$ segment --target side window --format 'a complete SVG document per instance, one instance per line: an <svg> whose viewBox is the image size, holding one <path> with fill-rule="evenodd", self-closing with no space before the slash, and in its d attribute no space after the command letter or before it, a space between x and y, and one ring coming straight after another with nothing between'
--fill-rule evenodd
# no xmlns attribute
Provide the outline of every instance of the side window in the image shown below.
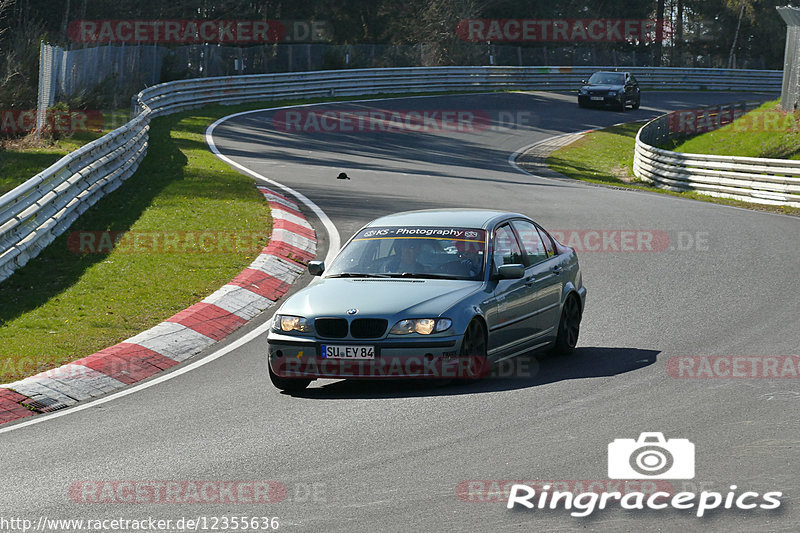
<svg viewBox="0 0 800 533"><path fill-rule="evenodd" d="M544 244L548 257L556 256L556 250L555 245L551 236L544 230L540 227L537 226L537 228Z"/></svg>
<svg viewBox="0 0 800 533"><path fill-rule="evenodd" d="M506 264L517 264L522 263L522 254L519 245L513 232L507 224L502 226L495 231L494 247L493 256L495 265L500 266Z"/></svg>
<svg viewBox="0 0 800 533"><path fill-rule="evenodd" d="M535 264L548 258L548 254L540 237L536 227L528 221L514 220L511 224L519 236L523 247L523 253L525 260L524 265L529 266Z"/></svg>

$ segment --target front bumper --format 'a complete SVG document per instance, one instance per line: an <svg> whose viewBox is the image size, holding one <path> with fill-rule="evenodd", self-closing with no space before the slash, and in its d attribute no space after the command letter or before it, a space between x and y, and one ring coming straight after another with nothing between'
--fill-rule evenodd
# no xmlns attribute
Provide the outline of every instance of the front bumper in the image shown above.
<svg viewBox="0 0 800 533"><path fill-rule="evenodd" d="M619 106L624 99L624 95L608 96L609 95L597 96L584 95L578 94L578 103L583 106L597 106L601 107L608 106ZM599 98L602 100L594 100L591 98Z"/></svg>
<svg viewBox="0 0 800 533"><path fill-rule="evenodd" d="M273 373L281 378L344 378L389 379L416 378L451 379L469 375L474 369L475 361L458 357L461 347L462 335L423 339L417 337L406 339L395 338L370 340L304 338L271 332L268 337L269 349L268 362ZM375 359L334 359L321 357L322 344L357 346L375 346Z"/></svg>

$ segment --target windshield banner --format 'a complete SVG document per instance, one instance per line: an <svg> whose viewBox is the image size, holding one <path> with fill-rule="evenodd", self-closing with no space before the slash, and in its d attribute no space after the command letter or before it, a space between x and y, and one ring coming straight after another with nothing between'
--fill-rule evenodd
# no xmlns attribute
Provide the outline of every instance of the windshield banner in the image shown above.
<svg viewBox="0 0 800 533"><path fill-rule="evenodd" d="M484 243L486 233L484 229L464 228L420 227L372 227L363 229L353 240L390 239L414 238L425 239L442 239L462 241Z"/></svg>

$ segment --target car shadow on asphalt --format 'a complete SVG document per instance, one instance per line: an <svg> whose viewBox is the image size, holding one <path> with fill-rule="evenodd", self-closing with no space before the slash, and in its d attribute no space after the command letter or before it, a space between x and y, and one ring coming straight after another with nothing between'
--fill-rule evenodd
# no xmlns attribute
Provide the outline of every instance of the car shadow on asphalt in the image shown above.
<svg viewBox="0 0 800 533"><path fill-rule="evenodd" d="M469 382L429 380L343 380L314 384L309 388L291 395L311 399L386 399L404 397L445 396L524 389L561 381L613 376L638 370L654 363L660 351L634 348L610 347L581 347L569 356L555 356L544 353L524 355L502 362L494 366L490 375L478 381Z"/></svg>

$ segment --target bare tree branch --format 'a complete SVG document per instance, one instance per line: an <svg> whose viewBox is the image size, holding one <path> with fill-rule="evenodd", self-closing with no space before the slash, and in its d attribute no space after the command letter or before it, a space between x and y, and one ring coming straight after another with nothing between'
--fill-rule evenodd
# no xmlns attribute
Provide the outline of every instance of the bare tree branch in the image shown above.
<svg viewBox="0 0 800 533"><path fill-rule="evenodd" d="M4 13L14 4L16 0L0 0L0 38L3 34L8 29L3 22L4 17Z"/></svg>

